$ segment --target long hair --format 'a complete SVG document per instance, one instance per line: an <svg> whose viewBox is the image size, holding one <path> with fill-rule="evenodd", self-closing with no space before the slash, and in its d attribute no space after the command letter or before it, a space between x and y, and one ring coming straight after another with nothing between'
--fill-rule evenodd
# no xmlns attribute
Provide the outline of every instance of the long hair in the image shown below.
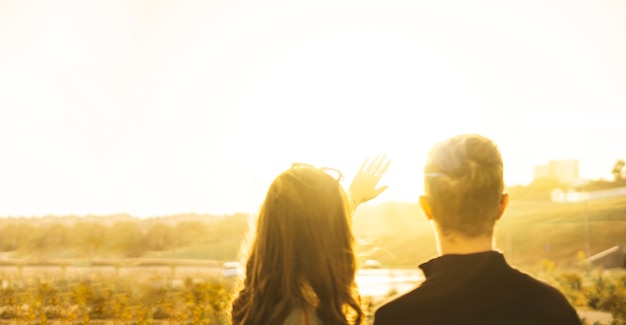
<svg viewBox="0 0 626 325"><path fill-rule="evenodd" d="M343 324L360 324L362 316L355 280L356 264L350 215L346 202L346 196L338 181L320 169L308 167L289 169L278 176L271 185L258 217L255 234L248 255L243 286L232 305L232 320L234 325L282 324L294 308L308 308L314 310L318 318L326 325Z"/></svg>

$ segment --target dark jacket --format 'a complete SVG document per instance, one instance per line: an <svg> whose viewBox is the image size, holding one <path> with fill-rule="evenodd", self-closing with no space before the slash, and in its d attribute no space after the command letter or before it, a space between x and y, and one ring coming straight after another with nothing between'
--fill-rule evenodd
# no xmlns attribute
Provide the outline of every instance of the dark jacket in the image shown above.
<svg viewBox="0 0 626 325"><path fill-rule="evenodd" d="M564 295L553 287L517 270L510 267L506 262L502 254L494 251L464 255L444 255L419 266L426 276L426 280L416 289L384 304L376 311L374 325L426 324L581 324L579 317Z"/></svg>

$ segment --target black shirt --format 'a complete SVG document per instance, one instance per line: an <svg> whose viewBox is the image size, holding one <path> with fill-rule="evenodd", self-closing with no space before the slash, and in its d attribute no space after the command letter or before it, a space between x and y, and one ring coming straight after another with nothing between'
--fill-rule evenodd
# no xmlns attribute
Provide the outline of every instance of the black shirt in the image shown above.
<svg viewBox="0 0 626 325"><path fill-rule="evenodd" d="M500 252L490 251L480 253L461 255L443 255L419 266L427 277L425 281L416 289L382 305L375 313L374 325L431 324L582 324L575 310L561 292L553 287L509 266Z"/></svg>

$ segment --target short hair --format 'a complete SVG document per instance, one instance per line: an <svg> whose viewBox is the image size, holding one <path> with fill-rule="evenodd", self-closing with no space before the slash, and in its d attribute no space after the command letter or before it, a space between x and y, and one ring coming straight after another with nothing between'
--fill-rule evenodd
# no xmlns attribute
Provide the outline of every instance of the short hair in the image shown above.
<svg viewBox="0 0 626 325"><path fill-rule="evenodd" d="M498 217L498 211L504 189L503 172L503 163L501 154L493 141L480 135L474 134L462 134L442 141L433 146L429 153L428 160L424 168L424 188L434 219L443 235L458 234L470 237L475 237L493 234L493 227Z"/></svg>

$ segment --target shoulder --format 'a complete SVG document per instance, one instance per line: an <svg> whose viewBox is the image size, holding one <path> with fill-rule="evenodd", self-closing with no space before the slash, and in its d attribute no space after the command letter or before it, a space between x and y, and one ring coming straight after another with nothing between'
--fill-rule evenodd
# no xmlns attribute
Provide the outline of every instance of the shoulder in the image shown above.
<svg viewBox="0 0 626 325"><path fill-rule="evenodd" d="M400 319L404 319L410 315L416 314L418 309L424 306L423 301L422 287L419 287L411 291L402 295L391 298L383 302L376 310L374 316L374 324L378 325L383 324L397 324Z"/></svg>
<svg viewBox="0 0 626 325"><path fill-rule="evenodd" d="M283 323L283 325L320 325L322 324L318 317L313 309L309 308L304 309L302 308L294 308Z"/></svg>
<svg viewBox="0 0 626 325"><path fill-rule="evenodd" d="M535 296L539 299L554 300L562 300L567 301L564 295L556 288L548 283L516 269L513 269L514 275L517 280L519 288L526 294L533 296Z"/></svg>
<svg viewBox="0 0 626 325"><path fill-rule="evenodd" d="M575 309L571 304L563 293L553 286L541 280L515 269L519 283L519 292L520 298L526 301L532 301L537 313L544 315L548 319L564 321L568 319L577 324L579 323L579 318Z"/></svg>

